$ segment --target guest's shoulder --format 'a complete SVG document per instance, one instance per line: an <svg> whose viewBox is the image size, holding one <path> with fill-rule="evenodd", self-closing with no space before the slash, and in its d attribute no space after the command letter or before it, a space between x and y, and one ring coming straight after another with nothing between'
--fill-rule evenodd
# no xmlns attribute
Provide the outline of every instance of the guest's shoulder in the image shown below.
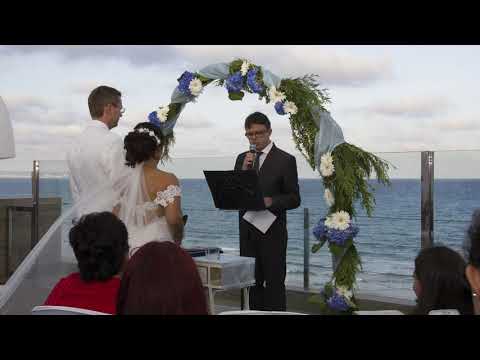
<svg viewBox="0 0 480 360"><path fill-rule="evenodd" d="M56 285L56 288L61 288L65 286L69 286L72 284L78 283L82 281L79 272L74 272L76 273L72 273L60 279Z"/></svg>

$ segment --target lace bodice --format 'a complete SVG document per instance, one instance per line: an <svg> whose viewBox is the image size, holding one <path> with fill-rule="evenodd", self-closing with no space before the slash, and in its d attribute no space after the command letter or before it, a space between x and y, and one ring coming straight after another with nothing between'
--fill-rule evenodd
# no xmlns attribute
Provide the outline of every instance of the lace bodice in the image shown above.
<svg viewBox="0 0 480 360"><path fill-rule="evenodd" d="M175 196L181 196L181 188L176 185L170 185L163 191L157 192L157 196L153 201L145 203L145 208L149 210L153 210L159 205L164 207L164 208L168 206L168 204L173 203Z"/></svg>

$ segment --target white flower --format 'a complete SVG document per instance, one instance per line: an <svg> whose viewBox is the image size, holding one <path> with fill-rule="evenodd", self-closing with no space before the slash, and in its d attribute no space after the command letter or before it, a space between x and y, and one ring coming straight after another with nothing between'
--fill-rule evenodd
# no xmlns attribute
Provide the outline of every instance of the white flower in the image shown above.
<svg viewBox="0 0 480 360"><path fill-rule="evenodd" d="M321 156L320 171L320 172L323 177L327 177L333 175L335 168L333 164L333 157L332 157L330 152L329 152Z"/></svg>
<svg viewBox="0 0 480 360"><path fill-rule="evenodd" d="M353 297L353 292L346 287L344 286L339 286L336 288L336 292L340 295L349 300Z"/></svg>
<svg viewBox="0 0 480 360"><path fill-rule="evenodd" d="M285 94L277 90L275 86L273 86L269 88L268 94L271 101L275 103L284 101L286 97Z"/></svg>
<svg viewBox="0 0 480 360"><path fill-rule="evenodd" d="M196 78L192 80L189 85L189 89L192 95L194 96L198 96L201 92L203 88L202 83L198 78Z"/></svg>
<svg viewBox="0 0 480 360"><path fill-rule="evenodd" d="M161 143L160 139L156 136L154 132L146 128L140 128L133 131L140 133L145 133L149 135L150 137L154 138L157 144L158 145L162 144Z"/></svg>
<svg viewBox="0 0 480 360"><path fill-rule="evenodd" d="M333 158L330 152L327 152L321 156L321 163L326 164L332 164L333 166Z"/></svg>
<svg viewBox="0 0 480 360"><path fill-rule="evenodd" d="M325 220L324 224L326 227L333 228L333 225L331 216L327 216Z"/></svg>
<svg viewBox="0 0 480 360"><path fill-rule="evenodd" d="M242 76L245 76L247 73L251 64L251 63L246 60L244 61L243 62L241 66L241 71L240 69Z"/></svg>
<svg viewBox="0 0 480 360"><path fill-rule="evenodd" d="M346 230L350 226L350 222L351 222L350 216L347 212L342 210L334 213L330 215L332 228L342 231Z"/></svg>
<svg viewBox="0 0 480 360"><path fill-rule="evenodd" d="M164 122L167 120L169 111L169 106L163 106L165 107L160 107L158 111L157 110L157 115L160 121L160 122Z"/></svg>
<svg viewBox="0 0 480 360"><path fill-rule="evenodd" d="M326 202L326 203L330 208L333 204L334 206L335 201L334 197L331 191L327 188L324 193L324 198Z"/></svg>
<svg viewBox="0 0 480 360"><path fill-rule="evenodd" d="M324 177L328 177L334 174L334 168L333 164L321 164L320 167L320 171L322 176Z"/></svg>
<svg viewBox="0 0 480 360"><path fill-rule="evenodd" d="M286 101L284 105L284 111L289 114L293 115L297 113L298 109L294 102L288 101Z"/></svg>

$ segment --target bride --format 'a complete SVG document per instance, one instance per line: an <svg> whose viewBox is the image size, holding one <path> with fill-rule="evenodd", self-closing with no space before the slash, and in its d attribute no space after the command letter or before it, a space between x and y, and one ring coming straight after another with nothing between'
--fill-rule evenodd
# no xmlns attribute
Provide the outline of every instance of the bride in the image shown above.
<svg viewBox="0 0 480 360"><path fill-rule="evenodd" d="M184 220L181 209L181 189L176 175L157 169L159 162L163 163L168 157L169 147L173 140L173 134L164 135L156 125L148 122L143 122L136 125L133 131L129 132L124 140L125 154L125 165L134 169L127 178L114 185L120 190L117 196L118 201L112 211L126 224L129 234L129 244L132 251L150 241L171 241L180 245L184 232Z"/></svg>

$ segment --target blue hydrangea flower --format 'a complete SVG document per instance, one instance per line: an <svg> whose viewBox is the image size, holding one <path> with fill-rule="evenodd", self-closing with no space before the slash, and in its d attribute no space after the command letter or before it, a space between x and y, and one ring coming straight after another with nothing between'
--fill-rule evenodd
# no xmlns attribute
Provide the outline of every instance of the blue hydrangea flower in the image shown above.
<svg viewBox="0 0 480 360"><path fill-rule="evenodd" d="M276 111L279 115L284 115L286 114L283 107L283 102L279 102L281 101L275 103L274 107Z"/></svg>
<svg viewBox="0 0 480 360"><path fill-rule="evenodd" d="M228 92L240 92L243 88L243 78L240 71L237 71L226 79L226 85Z"/></svg>
<svg viewBox="0 0 480 360"><path fill-rule="evenodd" d="M313 233L316 238L316 239L320 241L322 237L326 235L326 226L324 225L325 219L326 218L321 218L316 226L314 227L313 232Z"/></svg>
<svg viewBox="0 0 480 360"><path fill-rule="evenodd" d="M327 301L328 306L333 309L339 311L347 311L350 307L348 303L346 301L344 297L336 293L334 293Z"/></svg>
<svg viewBox="0 0 480 360"><path fill-rule="evenodd" d="M334 243L342 247L349 238L353 238L357 235L359 230L357 226L350 225L345 231L334 229L329 228L327 231L327 237L329 241L330 242Z"/></svg>
<svg viewBox="0 0 480 360"><path fill-rule="evenodd" d="M153 112L152 112L148 115L148 119L150 123L157 127L162 128L161 123L157 115L157 112L155 111Z"/></svg>
<svg viewBox="0 0 480 360"><path fill-rule="evenodd" d="M250 69L247 73L247 84L251 90L255 93L262 93L263 91L263 86L256 81L256 78L258 71L257 67L253 69Z"/></svg>
<svg viewBox="0 0 480 360"><path fill-rule="evenodd" d="M186 71L179 77L178 81L179 83L178 88L181 93L187 96L191 96L192 95L189 88L190 83L193 79L194 78L194 74L190 72Z"/></svg>

